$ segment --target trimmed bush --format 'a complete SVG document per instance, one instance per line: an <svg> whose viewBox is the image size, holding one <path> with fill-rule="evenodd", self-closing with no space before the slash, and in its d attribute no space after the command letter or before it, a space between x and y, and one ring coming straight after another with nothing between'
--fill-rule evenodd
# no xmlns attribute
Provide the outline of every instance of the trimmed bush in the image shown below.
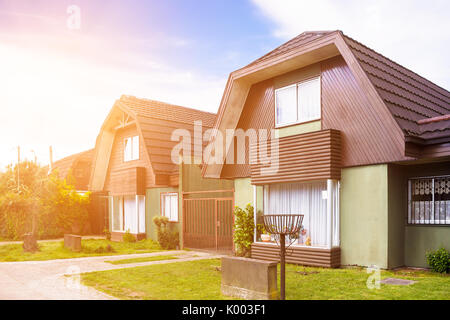
<svg viewBox="0 0 450 320"><path fill-rule="evenodd" d="M251 244L253 243L254 231L254 208L249 203L244 210L236 206L234 212L235 219L234 220L234 235L233 240L236 246L236 256L250 257L251 253Z"/></svg>
<svg viewBox="0 0 450 320"><path fill-rule="evenodd" d="M131 243L136 242L136 238L131 234L129 229L128 229L123 236L122 241L123 239L123 242Z"/></svg>
<svg viewBox="0 0 450 320"><path fill-rule="evenodd" d="M428 251L426 254L427 262L431 269L436 272L440 273L444 273L449 271L450 267L450 253L443 247L435 251Z"/></svg>
<svg viewBox="0 0 450 320"><path fill-rule="evenodd" d="M176 249L179 244L179 232L169 230L169 221L167 217L158 216L153 218L153 221L156 226L157 230L157 235L158 241L162 249L169 250Z"/></svg>

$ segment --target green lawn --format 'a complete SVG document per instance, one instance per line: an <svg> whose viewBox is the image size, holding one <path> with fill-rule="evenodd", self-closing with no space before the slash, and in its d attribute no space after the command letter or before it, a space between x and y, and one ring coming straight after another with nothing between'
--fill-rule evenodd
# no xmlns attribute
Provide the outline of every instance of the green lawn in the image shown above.
<svg viewBox="0 0 450 320"><path fill-rule="evenodd" d="M367 289L366 282L369 276L365 269L359 268L338 269L308 268L288 264L286 276L286 297L291 300L314 299L320 300L327 299L390 299L443 299L450 300L450 276L436 274L425 271L381 271L381 279L393 277L418 281L414 285L406 286L381 285L380 289ZM85 284L122 299L166 299L171 300L182 299L199 299L203 300L222 299L230 299L220 294L221 273L217 269L220 265L220 260L214 259L154 265L83 274L82 279Z"/></svg>
<svg viewBox="0 0 450 320"><path fill-rule="evenodd" d="M221 295L220 290L220 284L221 280L220 273L216 268L220 266L220 260L214 259L153 265L133 268L119 269L103 272L97 272L82 274L82 282L99 290L122 299L178 300L189 299L196 300L219 300L228 298Z"/></svg>
<svg viewBox="0 0 450 320"><path fill-rule="evenodd" d="M16 244L0 245L0 262L13 261L26 261L47 260L97 256L114 255L140 253L145 253L161 251L160 245L151 240L143 240L134 243L116 242L100 239L87 239L82 241L82 252L73 252L63 247L63 241L59 241L39 242L39 251L32 253L23 252L22 244ZM106 252L105 250L108 244L113 248L114 252Z"/></svg>
<svg viewBox="0 0 450 320"><path fill-rule="evenodd" d="M178 257L173 255L158 255L160 256L143 257L139 258L123 259L119 260L105 261L105 262L116 265L123 264L127 264L145 262L156 261L169 260L178 259Z"/></svg>

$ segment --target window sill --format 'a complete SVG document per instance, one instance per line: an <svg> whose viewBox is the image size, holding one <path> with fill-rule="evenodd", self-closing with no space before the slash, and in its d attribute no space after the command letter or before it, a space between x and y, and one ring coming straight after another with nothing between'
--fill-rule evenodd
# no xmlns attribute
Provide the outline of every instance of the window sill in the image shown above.
<svg viewBox="0 0 450 320"><path fill-rule="evenodd" d="M341 247L339 246L332 246L331 248L327 246L312 246L314 245L309 246L301 244L295 244L295 243L290 246L291 247L304 248L319 249L323 249L328 250L335 247ZM271 242L257 241L253 243L268 245L276 246L280 246L275 242Z"/></svg>
<svg viewBox="0 0 450 320"><path fill-rule="evenodd" d="M281 124L275 125L275 129L280 129L294 126L299 125L306 124L314 122L319 121L322 119L320 118L315 118L317 119L313 119L305 121L289 123L285 124Z"/></svg>

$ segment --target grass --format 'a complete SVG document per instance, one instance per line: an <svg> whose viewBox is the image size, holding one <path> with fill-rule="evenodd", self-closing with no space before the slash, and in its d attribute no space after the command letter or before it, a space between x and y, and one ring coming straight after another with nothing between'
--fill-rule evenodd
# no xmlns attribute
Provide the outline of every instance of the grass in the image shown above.
<svg viewBox="0 0 450 320"><path fill-rule="evenodd" d="M418 281L417 283L407 286L398 286L381 284L380 289L368 289L366 283L369 276L364 268L329 269L321 268L309 268L293 265L287 265L286 278L286 298L290 300L328 300L332 299L347 300L419 300L423 299L450 300L450 276L423 271L402 270L398 271L381 271L381 279L392 277ZM172 300L195 299L209 300L218 299L230 299L220 294L221 273L217 269L220 265L220 260L214 259L154 265L83 274L81 279L85 284L122 299L165 299Z"/></svg>
<svg viewBox="0 0 450 320"><path fill-rule="evenodd" d="M73 252L63 246L63 241L59 241L39 242L39 251L32 253L24 252L21 244L9 244L0 246L0 262L15 261L32 261L73 258L112 255L158 252L156 251L163 251L156 242L147 239L132 243L120 242L116 242L100 239L86 239L82 241L82 248L81 252ZM113 250L113 252L107 252L105 249L109 244Z"/></svg>
<svg viewBox="0 0 450 320"><path fill-rule="evenodd" d="M119 260L105 261L106 262L114 265L127 264L145 262L156 261L169 260L178 259L178 257L173 255L161 255L159 256L143 257L139 258L123 259Z"/></svg>
<svg viewBox="0 0 450 320"><path fill-rule="evenodd" d="M181 300L185 299L198 300L221 300L230 298L221 295L220 291L221 275L219 270L220 260L216 259L206 259L194 261L163 264L98 272L82 274L82 282L99 290L122 299L165 300Z"/></svg>

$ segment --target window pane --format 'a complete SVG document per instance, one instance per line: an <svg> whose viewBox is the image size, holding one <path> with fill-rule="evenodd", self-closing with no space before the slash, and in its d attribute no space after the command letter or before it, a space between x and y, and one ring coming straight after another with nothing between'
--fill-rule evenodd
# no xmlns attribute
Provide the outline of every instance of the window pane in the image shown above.
<svg viewBox="0 0 450 320"><path fill-rule="evenodd" d="M281 89L276 90L276 113L277 125L283 124L292 123L297 121L296 90L296 86L292 86Z"/></svg>
<svg viewBox="0 0 450 320"><path fill-rule="evenodd" d="M134 136L133 138L132 155L132 159L135 160L139 159L139 136Z"/></svg>
<svg viewBox="0 0 450 320"><path fill-rule="evenodd" d="M124 161L130 161L131 159L131 151L132 153L131 146L131 138L126 138L124 141Z"/></svg>
<svg viewBox="0 0 450 320"><path fill-rule="evenodd" d="M320 111L321 107L320 102L320 78L315 78L298 84L298 107L299 121L307 121L317 119L319 119L321 115Z"/></svg>
<svg viewBox="0 0 450 320"><path fill-rule="evenodd" d="M178 202L177 195L174 195L170 197L171 199L171 220L174 221L178 221Z"/></svg>
<svg viewBox="0 0 450 320"><path fill-rule="evenodd" d="M327 201L322 196L322 192L327 189L326 182L318 182L316 183L298 183L271 185L266 194L267 199L265 199L267 204L266 214L304 214L303 224L303 232L299 235L298 244L306 244L310 239L310 245L315 246L327 246Z"/></svg>

